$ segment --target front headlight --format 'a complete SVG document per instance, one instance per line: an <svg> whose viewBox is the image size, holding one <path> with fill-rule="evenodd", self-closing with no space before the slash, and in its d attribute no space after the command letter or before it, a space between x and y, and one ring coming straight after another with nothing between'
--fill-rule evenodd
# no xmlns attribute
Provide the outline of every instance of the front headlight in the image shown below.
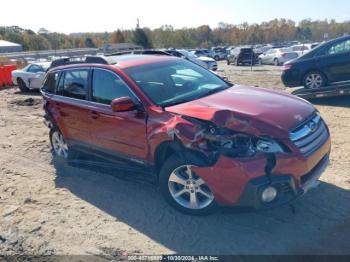
<svg viewBox="0 0 350 262"><path fill-rule="evenodd" d="M239 157L250 157L258 153L277 153L284 152L283 148L280 143L270 138L258 137L246 134L240 133L236 133L231 130L224 129L218 128L212 128L209 132L205 134L205 137L214 148L219 149L223 153L227 155Z"/></svg>
<svg viewBox="0 0 350 262"><path fill-rule="evenodd" d="M267 140L263 139L258 139L256 143L256 150L260 152L267 153L275 153L284 152L283 148L281 147L279 143L271 139Z"/></svg>

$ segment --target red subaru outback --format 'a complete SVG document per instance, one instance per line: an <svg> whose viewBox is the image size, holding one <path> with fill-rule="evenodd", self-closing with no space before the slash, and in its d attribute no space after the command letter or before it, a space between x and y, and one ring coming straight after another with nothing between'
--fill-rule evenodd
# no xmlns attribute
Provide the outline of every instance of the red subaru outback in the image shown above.
<svg viewBox="0 0 350 262"><path fill-rule="evenodd" d="M266 89L231 84L204 68L186 60L168 56L134 55L122 55L83 62L51 68L42 91L45 102L46 119L51 130L50 138L54 154L65 159L74 158L74 152L81 151L93 153L106 158L127 161L132 165L141 169L151 168L158 177L160 189L166 200L174 207L187 214L200 215L210 213L218 206L249 206L257 209L273 207L288 203L302 195L315 185L328 163L331 145L329 130L320 115L310 103L294 96Z"/></svg>

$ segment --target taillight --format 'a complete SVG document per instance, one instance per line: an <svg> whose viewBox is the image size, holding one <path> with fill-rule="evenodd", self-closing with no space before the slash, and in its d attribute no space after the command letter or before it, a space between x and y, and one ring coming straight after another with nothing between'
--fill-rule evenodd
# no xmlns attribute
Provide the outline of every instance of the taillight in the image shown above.
<svg viewBox="0 0 350 262"><path fill-rule="evenodd" d="M283 71L286 71L291 69L292 68L292 64L284 64L283 67Z"/></svg>

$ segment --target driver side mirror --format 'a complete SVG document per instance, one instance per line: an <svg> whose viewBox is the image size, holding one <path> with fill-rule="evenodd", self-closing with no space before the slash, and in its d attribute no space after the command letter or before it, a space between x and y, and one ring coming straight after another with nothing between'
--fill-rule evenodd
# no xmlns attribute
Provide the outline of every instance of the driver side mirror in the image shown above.
<svg viewBox="0 0 350 262"><path fill-rule="evenodd" d="M119 98L112 100L111 104L111 108L113 112L121 112L132 111L136 109L137 109L137 105L134 103L130 97L122 97L120 98Z"/></svg>

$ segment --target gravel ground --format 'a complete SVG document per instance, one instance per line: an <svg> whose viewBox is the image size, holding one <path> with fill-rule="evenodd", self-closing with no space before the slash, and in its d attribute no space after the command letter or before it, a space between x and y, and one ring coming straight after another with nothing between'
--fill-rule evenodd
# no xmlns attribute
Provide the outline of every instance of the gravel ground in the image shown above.
<svg viewBox="0 0 350 262"><path fill-rule="evenodd" d="M294 207L288 206L261 212L239 212L235 210L224 210L208 217L192 217L183 215L170 208L161 197L156 186L142 176L127 174L117 171L112 175L97 171L88 167L72 167L52 159L48 137L48 130L43 124L40 93L19 94L16 88L0 90L0 254L61 254L80 255L89 254L97 257L118 258L130 254L171 254L175 253L216 254L350 254L349 236L350 232L350 135L350 98L346 97L318 100L313 101L330 127L333 144L330 165L322 177L320 186L295 202ZM280 79L280 68L265 66L257 66L251 71L250 67L227 66L224 62L219 62L219 72L235 83L254 85L277 89L284 89Z"/></svg>

